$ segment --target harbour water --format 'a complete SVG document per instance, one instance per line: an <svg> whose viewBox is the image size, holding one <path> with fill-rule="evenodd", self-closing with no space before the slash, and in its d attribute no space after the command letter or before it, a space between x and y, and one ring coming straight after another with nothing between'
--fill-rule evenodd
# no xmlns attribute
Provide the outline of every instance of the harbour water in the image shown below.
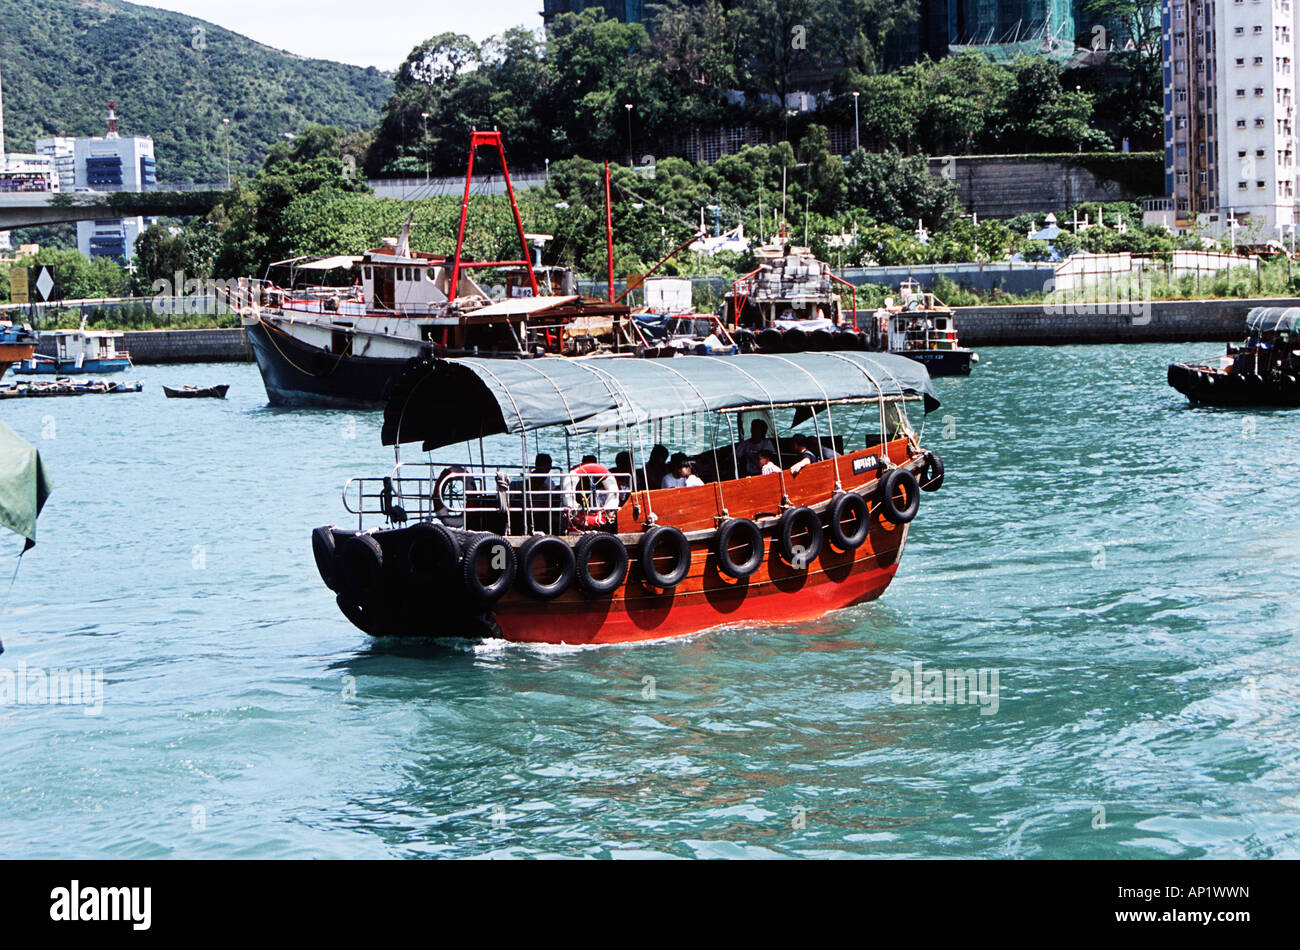
<svg viewBox="0 0 1300 950"><path fill-rule="evenodd" d="M924 439L948 464L945 490L925 497L898 580L882 599L803 627L726 630L666 643L586 650L444 643L375 644L343 620L312 565L309 530L343 518L338 490L349 476L382 472L392 455L378 444L378 415L268 410L255 367L240 365L137 369L144 394L7 403L3 418L44 453L55 490L13 588L0 603L1 671L102 670L102 707L0 703L0 857L231 858L465 856L1300 857L1299 540L1290 478L1300 460L1300 412L1195 410L1164 384L1170 360L1212 353L1215 345L989 349L971 378L936 381L945 407L929 419ZM981 670L998 689L972 703L901 702L918 663L923 672ZM160 385L232 383L228 401L166 402Z"/></svg>

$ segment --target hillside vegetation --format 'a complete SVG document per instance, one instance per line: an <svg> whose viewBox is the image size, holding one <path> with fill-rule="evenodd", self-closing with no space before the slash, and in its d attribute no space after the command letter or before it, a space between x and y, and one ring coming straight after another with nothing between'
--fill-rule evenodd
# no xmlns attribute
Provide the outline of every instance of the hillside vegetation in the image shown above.
<svg viewBox="0 0 1300 950"><path fill-rule="evenodd" d="M6 137L9 151L29 151L37 138L58 135L103 135L107 102L117 101L121 133L151 136L155 141L160 179L169 183L225 181L226 144L222 118L230 118L230 161L235 174L256 172L272 145L318 121L352 132L374 127L393 87L391 77L378 70L304 58L275 50L224 29L187 16L114 0L0 0L0 68L3 72Z"/></svg>

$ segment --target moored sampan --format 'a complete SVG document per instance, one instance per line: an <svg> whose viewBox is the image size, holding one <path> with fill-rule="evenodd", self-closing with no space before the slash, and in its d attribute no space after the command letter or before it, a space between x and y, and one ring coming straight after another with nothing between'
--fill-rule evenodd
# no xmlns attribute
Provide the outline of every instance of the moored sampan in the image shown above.
<svg viewBox="0 0 1300 950"><path fill-rule="evenodd" d="M894 578L922 492L943 485L943 461L923 449L906 415L906 404L920 401L927 412L939 407L927 372L913 361L885 354L821 353L784 356L686 357L671 361L547 360L507 363L476 360L411 361L385 414L384 444L421 443L429 453L462 443L479 444L479 462L400 463L387 478L353 480L345 490L345 505L357 518L357 529L320 528L312 536L317 567L347 619L372 636L498 636L515 641L578 644L629 642L681 635L727 624L798 622L878 597ZM548 430L558 450L584 440L622 455L615 471L587 460L553 472L542 457L529 466L529 451ZM682 487L651 488L645 480L659 478L666 453L652 449L656 442L694 437L708 437ZM504 434L520 438L519 466L486 464L483 439ZM767 474L751 474L766 460Z"/></svg>

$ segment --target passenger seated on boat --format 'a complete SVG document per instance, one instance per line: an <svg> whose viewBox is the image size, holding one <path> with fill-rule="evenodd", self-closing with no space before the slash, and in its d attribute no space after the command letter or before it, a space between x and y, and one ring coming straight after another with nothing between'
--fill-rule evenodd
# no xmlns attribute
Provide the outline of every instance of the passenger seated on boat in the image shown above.
<svg viewBox="0 0 1300 950"><path fill-rule="evenodd" d="M759 449L758 456L761 465L760 472L761 475L768 475L779 474L781 470L776 461L775 453L771 450L767 449Z"/></svg>
<svg viewBox="0 0 1300 950"><path fill-rule="evenodd" d="M758 453L764 449L775 455L775 448L771 440L767 438L768 426L764 420L756 419L751 424L751 434L749 439L742 442L739 454L741 458L743 473L746 477L760 474L762 466L758 459Z"/></svg>
<svg viewBox="0 0 1300 950"><path fill-rule="evenodd" d="M644 471L644 485L652 489L662 486L663 479L669 472L669 450L661 444L657 444L652 449Z"/></svg>
<svg viewBox="0 0 1300 950"><path fill-rule="evenodd" d="M819 447L814 445L807 437L801 434L796 434L793 439L794 446L799 458L791 468L791 474L795 475L810 465L823 460Z"/></svg>
<svg viewBox="0 0 1300 950"><path fill-rule="evenodd" d="M663 477L661 485L663 489L686 487L701 486L705 484L694 472L694 463L682 453L678 453L672 456L669 473Z"/></svg>
<svg viewBox="0 0 1300 950"><path fill-rule="evenodd" d="M548 454L540 453L535 458L532 474L528 477L529 493L529 505L537 514L537 529L550 533L554 525L553 512L549 510L557 507L557 493L561 487L561 478L554 474L553 458Z"/></svg>

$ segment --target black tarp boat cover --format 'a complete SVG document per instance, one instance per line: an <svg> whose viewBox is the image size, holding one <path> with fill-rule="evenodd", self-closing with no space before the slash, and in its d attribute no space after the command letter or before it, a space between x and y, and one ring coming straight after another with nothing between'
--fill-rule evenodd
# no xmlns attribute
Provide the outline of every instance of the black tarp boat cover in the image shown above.
<svg viewBox="0 0 1300 950"><path fill-rule="evenodd" d="M1250 311L1247 318L1247 326L1250 336L1258 336L1266 333L1279 332L1300 333L1300 308L1255 308Z"/></svg>
<svg viewBox="0 0 1300 950"><path fill-rule="evenodd" d="M856 401L911 396L923 398L927 413L940 407L927 369L916 361L886 353L827 352L782 355L690 356L662 359L597 358L581 360L557 358L513 361L476 359L412 360L397 381L385 414L382 442L387 446L420 442L429 451L487 436L563 426L574 435L703 412L797 404Z"/></svg>

